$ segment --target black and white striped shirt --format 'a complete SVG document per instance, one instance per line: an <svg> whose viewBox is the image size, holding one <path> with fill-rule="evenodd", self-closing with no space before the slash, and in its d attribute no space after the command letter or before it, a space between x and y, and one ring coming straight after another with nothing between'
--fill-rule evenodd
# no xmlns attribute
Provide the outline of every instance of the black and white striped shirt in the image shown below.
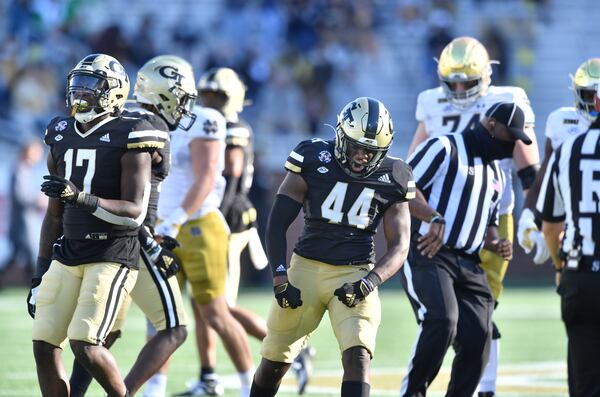
<svg viewBox="0 0 600 397"><path fill-rule="evenodd" d="M566 225L561 249L566 252L581 245L581 255L587 256L600 257L600 236L600 119L590 126L590 131L583 134L570 137L554 152L549 161L536 206L537 210L544 221L555 222L565 221Z"/></svg>
<svg viewBox="0 0 600 397"><path fill-rule="evenodd" d="M408 160L409 165L413 168L413 173L417 188L423 193L430 206L441 214L447 220L443 242L445 246L471 254L478 253L483 244L487 227L498 225L498 204L505 185L505 177L497 161L487 162L468 145L473 145L463 133L444 135L432 138L422 143ZM423 235L429 231L429 224L422 222L418 228L418 232ZM483 128L480 124L477 128Z"/></svg>

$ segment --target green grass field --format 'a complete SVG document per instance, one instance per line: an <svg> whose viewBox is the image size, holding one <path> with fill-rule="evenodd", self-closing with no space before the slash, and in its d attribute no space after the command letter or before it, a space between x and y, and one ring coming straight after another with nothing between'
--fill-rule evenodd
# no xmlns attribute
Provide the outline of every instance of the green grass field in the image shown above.
<svg viewBox="0 0 600 397"><path fill-rule="evenodd" d="M502 339L498 396L547 397L566 396L566 337L560 317L559 299L551 286L541 288L506 288L494 318L501 329ZM40 395L37 382L30 338L31 320L26 312L25 298L27 291L23 289L0 290L0 315L3 320L0 326L0 396L24 397ZM376 355L372 364L372 396L397 396L413 345L417 327L404 292L399 289L385 289L382 293L383 317L379 333ZM310 340L317 351L314 377L307 390L306 396L339 396L339 386L341 379L341 366L337 344L326 317ZM144 340L145 321L140 311L134 306L127 321L123 336L112 349L124 374L132 363ZM182 391L186 381L197 376L198 364L193 339L189 338L183 346L175 353L170 372L168 390L172 392ZM246 291L240 295L239 304L264 316L268 311L272 295L267 291ZM238 396L236 375L222 347L219 347L218 371L225 380L227 396ZM449 365L453 354L449 353L441 372L429 390L431 396L443 396L448 379ZM290 372L285 379L279 396L295 396L295 381ZM251 346L257 364L259 360L259 343L253 339ZM88 396L104 396L100 388L93 384ZM72 356L68 348L63 354L69 370Z"/></svg>

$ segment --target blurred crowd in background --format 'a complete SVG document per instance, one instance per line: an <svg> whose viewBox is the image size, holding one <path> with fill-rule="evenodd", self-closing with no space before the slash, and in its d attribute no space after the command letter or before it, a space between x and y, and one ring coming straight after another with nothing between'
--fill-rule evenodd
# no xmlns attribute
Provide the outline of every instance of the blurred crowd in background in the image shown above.
<svg viewBox="0 0 600 397"><path fill-rule="evenodd" d="M65 114L64 88L68 71L85 55L98 52L113 55L124 65L132 81L139 67L153 56L168 53L182 56L191 62L198 78L205 69L215 66L228 66L239 72L248 86L248 97L252 102L243 115L254 128L257 144L256 173L252 195L262 220L268 215L272 188L288 151L301 139L314 136L330 138L334 134L326 124L334 125L340 107L356 96L369 95L383 100L391 111L400 137L396 139L396 154L403 157L415 127L414 112L416 96L420 90L438 85L435 58L452 38L461 34L471 34L484 42L492 59L502 60L494 69L494 84L516 84L530 90L536 26L553 24L549 1L433 0L173 0L166 2L143 0L0 0L0 149L3 159L0 165L0 225L0 270L25 269L24 280L37 254L37 235L45 204L39 193L39 182L45 170L44 149L40 144L46 124L53 116ZM472 16L465 25L465 9ZM504 18L497 18L500 9Z"/></svg>

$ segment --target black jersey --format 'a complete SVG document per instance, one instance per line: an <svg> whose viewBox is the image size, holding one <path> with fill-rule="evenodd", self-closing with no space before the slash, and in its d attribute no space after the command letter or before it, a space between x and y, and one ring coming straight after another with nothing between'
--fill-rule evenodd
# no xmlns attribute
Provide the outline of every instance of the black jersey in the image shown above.
<svg viewBox="0 0 600 397"><path fill-rule="evenodd" d="M227 130L226 141L227 149L234 148L239 148L243 149L244 159L243 169L231 205L227 210L223 209L223 214L232 233L238 233L246 230L255 225L256 217L256 212L253 205L248 196L248 193L252 184L254 172L254 158L252 128L243 119L236 122L227 122Z"/></svg>
<svg viewBox="0 0 600 397"><path fill-rule="evenodd" d="M139 107L128 107L123 114L129 117L141 118L149 122L155 130L156 135L164 140L164 147L156 149L158 153L163 160L157 163L153 162L151 170L151 190L147 213L143 224L153 229L158 219L157 210L158 206L160 183L168 176L170 165L170 130L167 124L162 117L154 113Z"/></svg>
<svg viewBox="0 0 600 397"><path fill-rule="evenodd" d="M48 145L59 175L73 182L82 191L107 199L121 199L121 157L129 150L137 150L152 151L164 146L164 139L156 135L152 126L143 119L121 116L107 118L86 133L82 133L77 129L74 118L55 118L48 124L44 141ZM116 225L103 221L86 211L69 204L65 204L62 218L64 238L54 246L54 258L69 266L104 261L120 263L132 267L136 267L139 248L137 241L138 228Z"/></svg>
<svg viewBox="0 0 600 397"><path fill-rule="evenodd" d="M407 201L415 197L415 186L410 166L401 160L389 157L385 158L379 168L366 178L355 178L348 175L340 166L334 156L334 143L317 138L301 142L290 154L285 164L287 170L301 175L309 187L303 204L305 225L294 251L301 256L334 265L362 264L373 262L375 258L373 238L381 218L387 209L395 203Z"/></svg>

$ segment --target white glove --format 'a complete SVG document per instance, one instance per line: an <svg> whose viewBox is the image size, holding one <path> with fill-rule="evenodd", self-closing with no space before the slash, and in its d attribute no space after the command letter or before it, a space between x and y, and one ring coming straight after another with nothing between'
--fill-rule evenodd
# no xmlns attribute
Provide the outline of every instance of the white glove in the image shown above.
<svg viewBox="0 0 600 397"><path fill-rule="evenodd" d="M522 212L518 225L517 236L519 245L522 247L527 254L531 253L535 246L536 250L533 260L535 264L543 264L550 256L550 254L542 234L539 230L535 222L535 217L531 209L525 208Z"/></svg>
<svg viewBox="0 0 600 397"><path fill-rule="evenodd" d="M534 246L534 242L531 238L530 235L532 231L540 232L535 222L535 217L533 213L530 209L526 208L522 212L518 224L517 236L519 245L529 254L532 250Z"/></svg>
<svg viewBox="0 0 600 397"><path fill-rule="evenodd" d="M264 269L268 265L268 261L259 236L256 228L252 228L249 232L250 232L249 242L248 244L250 257L255 269L260 270Z"/></svg>
<svg viewBox="0 0 600 397"><path fill-rule="evenodd" d="M533 260L534 264L539 265L544 264L550 257L550 253L545 241L543 234L539 231L531 231L529 234L529 238L534 242L535 248L535 254Z"/></svg>
<svg viewBox="0 0 600 397"><path fill-rule="evenodd" d="M180 226L186 222L188 218L187 212L181 207L179 207L172 212L170 216L159 222L154 231L155 235L162 236L168 236L174 238L176 238L179 232Z"/></svg>

